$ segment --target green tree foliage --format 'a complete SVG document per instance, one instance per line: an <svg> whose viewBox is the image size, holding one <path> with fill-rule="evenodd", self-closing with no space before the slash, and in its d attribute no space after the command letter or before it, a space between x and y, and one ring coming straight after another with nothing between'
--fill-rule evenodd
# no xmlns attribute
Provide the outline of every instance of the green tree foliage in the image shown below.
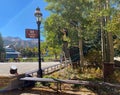
<svg viewBox="0 0 120 95"><path fill-rule="evenodd" d="M46 19L45 24L44 26L46 31L45 30L46 36L46 40L45 38L46 46L47 50L49 51L49 55L54 55L56 59L57 57L60 53L61 52L62 38L62 33L60 31L60 27L62 26L61 23L58 22L62 21L62 18L58 15L54 14L52 15Z"/></svg>
<svg viewBox="0 0 120 95"><path fill-rule="evenodd" d="M113 40L112 38L114 33L116 35L117 34L118 36L119 32L119 28L120 22L119 24L119 19L118 15L120 11L119 10L119 0L93 0L93 8L90 13L89 18L92 21L90 26L92 26L91 28L87 28L90 29L92 28L92 30L94 29L95 31L95 29L100 31L101 33L101 44L102 42L101 46L103 55L103 61L108 61L106 62L113 61L113 54L114 56L113 47ZM110 55L112 56L107 56Z"/></svg>
<svg viewBox="0 0 120 95"><path fill-rule="evenodd" d="M116 13L118 14L112 16L112 18L108 23L106 27L106 28L108 32L112 32L118 36L119 35L120 37L120 12Z"/></svg>
<svg viewBox="0 0 120 95"><path fill-rule="evenodd" d="M119 38L115 36L114 40L114 44L115 56L119 56L120 54L120 39Z"/></svg>
<svg viewBox="0 0 120 95"><path fill-rule="evenodd" d="M3 44L4 44L1 34L0 35L0 52L4 51Z"/></svg>
<svg viewBox="0 0 120 95"><path fill-rule="evenodd" d="M18 50L21 52L21 56L24 57L37 57L38 55L38 48L36 47L32 48L26 47L28 48L22 48Z"/></svg>
<svg viewBox="0 0 120 95"><path fill-rule="evenodd" d="M0 61L4 61L5 52L3 38L2 40L2 35L0 33Z"/></svg>
<svg viewBox="0 0 120 95"><path fill-rule="evenodd" d="M66 27L69 29L69 34L71 41L71 45L74 45L76 42L77 46L80 39L84 46L89 48L89 47L93 49L100 50L101 47L100 44L102 42L101 38L102 39L105 41L106 38L106 40L105 45L103 42L103 46L107 45L106 50L102 51L106 53L105 56L112 55L113 55L112 48L113 43L112 42L112 33L116 34L116 35L120 33L119 30L120 30L119 27L120 22L119 19L119 2L120 4L119 0L73 0L44 0L48 2L47 10L51 11L52 15L47 19L45 25L46 25L45 28L47 31L48 39L51 41L48 43L52 43L54 38L57 43L57 41L55 38L55 36L59 33L55 31L58 31L59 25L61 28ZM105 37L105 39L104 39L102 33L103 33ZM112 59L114 58L109 58Z"/></svg>
<svg viewBox="0 0 120 95"><path fill-rule="evenodd" d="M19 48L17 49L21 54L22 57L38 57L38 47L32 47L34 48L27 47L25 48ZM49 51L49 47L48 49L47 44L46 42L41 42L40 46L41 48L40 47L41 51L41 57L42 57L46 56L48 51ZM52 54L53 54L53 53L52 52Z"/></svg>
<svg viewBox="0 0 120 95"><path fill-rule="evenodd" d="M71 46L78 46L80 49L81 60L82 62L83 53L83 49L82 49L83 47L82 42L84 42L85 49L84 50L84 51L88 50L85 48L89 47L93 47L92 46L88 46L88 43L87 45L85 44L89 42L89 45L93 44L93 42L95 42L90 40L92 40L96 37L97 33L96 34L94 30L93 32L94 27L91 27L91 22L93 22L88 17L92 9L92 2L91 2L88 0L82 1L84 0L74 0L74 2L71 0L59 0L61 1L55 0L46 0L49 4L47 8L46 9L51 11L54 14L52 15L57 15L52 18L52 17L51 15L51 19L54 19L49 21L49 22L52 21L51 23L48 24L47 25L46 30L49 26L49 24L50 24L51 28L52 28L55 30L57 28L52 25L54 22L54 25L58 27L59 25L62 28L67 27L69 31L69 36L71 40ZM61 18L61 20L56 19L57 17ZM52 33L49 34L52 35ZM53 39L53 37L50 38ZM96 44L96 43L94 44L95 46ZM51 30L50 27L49 29ZM47 20L49 20L48 18ZM91 28L91 31L90 29Z"/></svg>

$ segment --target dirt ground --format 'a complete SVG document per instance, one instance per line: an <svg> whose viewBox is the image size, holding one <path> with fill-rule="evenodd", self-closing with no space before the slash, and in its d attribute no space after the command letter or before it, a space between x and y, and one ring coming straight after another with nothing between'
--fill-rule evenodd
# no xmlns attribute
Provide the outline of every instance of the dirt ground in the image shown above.
<svg viewBox="0 0 120 95"><path fill-rule="evenodd" d="M6 92L4 92L0 93L0 95L98 95L96 94L91 91L88 91L90 90L83 88L85 89L77 90L67 90L63 91L65 90L59 91L58 92L52 89L48 88L29 88L25 89L19 90L14 90Z"/></svg>

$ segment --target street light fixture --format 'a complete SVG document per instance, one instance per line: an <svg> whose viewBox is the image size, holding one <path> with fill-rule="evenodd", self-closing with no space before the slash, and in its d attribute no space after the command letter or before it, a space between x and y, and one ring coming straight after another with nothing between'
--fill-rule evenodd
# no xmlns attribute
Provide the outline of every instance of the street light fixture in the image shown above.
<svg viewBox="0 0 120 95"><path fill-rule="evenodd" d="M36 18L36 21L38 29L38 54L39 60L38 58L39 64L39 69L37 73L38 78L39 77L42 77L42 73L41 64L41 57L40 44L40 28L42 17L42 12L41 14L40 9L41 8L37 7L35 13L34 14Z"/></svg>

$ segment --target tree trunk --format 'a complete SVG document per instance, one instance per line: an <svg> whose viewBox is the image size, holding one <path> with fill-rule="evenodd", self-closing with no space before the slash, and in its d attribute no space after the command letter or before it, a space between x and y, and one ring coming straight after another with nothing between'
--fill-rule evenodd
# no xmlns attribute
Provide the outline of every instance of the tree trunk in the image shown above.
<svg viewBox="0 0 120 95"><path fill-rule="evenodd" d="M106 47L107 55L106 53L107 60L106 61L110 63L113 63L114 61L114 54L113 41L113 37L112 32L107 32L107 36L106 34L107 38L107 43L106 41L107 45L107 49ZM105 5L106 9L109 9L109 0L106 0L106 7ZM106 16L106 25L107 23L110 19L110 17L108 16Z"/></svg>
<svg viewBox="0 0 120 95"><path fill-rule="evenodd" d="M79 43L79 49L80 59L80 63L81 69L83 72L84 67L83 69L84 66L83 61L84 60L83 53L83 43L81 35L82 30L81 29L79 25L78 31Z"/></svg>
<svg viewBox="0 0 120 95"><path fill-rule="evenodd" d="M83 56L83 45L81 37L79 40L79 48L80 60L80 64L83 69L83 64L84 66L83 61L84 57Z"/></svg>
<svg viewBox="0 0 120 95"><path fill-rule="evenodd" d="M104 22L104 18L102 17L101 17L101 22L100 20L101 24L100 22L101 30L100 29L101 33L101 46L102 58L102 62L105 62L106 58L105 54L106 56L106 52L105 49L106 51L105 46L106 46L105 39L106 38L105 35L105 31L103 29L104 24L103 26Z"/></svg>
<svg viewBox="0 0 120 95"><path fill-rule="evenodd" d="M114 67L113 69L114 63L114 54L113 41L113 37L111 32L109 32L105 31L107 32L106 35L106 49L105 47L106 51L105 49L106 53L106 59L104 63L104 75L103 73L104 77L104 80L107 81L108 81L110 77L109 77L112 73L113 75ZM106 0L105 9L109 9L109 0ZM105 26L107 23L110 19L110 17L108 16L106 16L105 21L106 21Z"/></svg>

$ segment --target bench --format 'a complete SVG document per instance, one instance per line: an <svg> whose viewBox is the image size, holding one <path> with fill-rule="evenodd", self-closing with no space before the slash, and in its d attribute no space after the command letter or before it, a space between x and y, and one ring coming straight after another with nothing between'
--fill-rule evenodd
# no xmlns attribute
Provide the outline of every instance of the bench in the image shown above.
<svg viewBox="0 0 120 95"><path fill-rule="evenodd" d="M23 77L25 78L20 78L20 80L25 81L32 81L39 82L43 83L43 82L56 83L57 85L57 93L59 89L59 82L58 82L55 80L51 78L44 78L32 77Z"/></svg>
<svg viewBox="0 0 120 95"><path fill-rule="evenodd" d="M53 78L45 78L31 77L23 77L25 78L20 78L20 80L27 81L31 81L42 82L46 82L57 83L57 93L59 89L61 92L61 85L62 83L67 84L80 84L81 85L94 87L95 85L97 88L98 85L105 86L109 86L115 88L119 88L120 90L120 84L115 84L104 82L96 82L90 81L76 80L65 80Z"/></svg>
<svg viewBox="0 0 120 95"><path fill-rule="evenodd" d="M45 82L58 82L50 78L44 78L32 77L23 77L25 78L20 78L20 80L28 81L32 81Z"/></svg>
<svg viewBox="0 0 120 95"><path fill-rule="evenodd" d="M87 85L90 83L86 81L72 80L64 80L52 78L45 78L31 77L23 77L25 78L20 78L20 80L25 81L31 81L40 82L44 82L57 83L57 93L59 89L61 92L61 85L62 83L71 84L80 84Z"/></svg>

